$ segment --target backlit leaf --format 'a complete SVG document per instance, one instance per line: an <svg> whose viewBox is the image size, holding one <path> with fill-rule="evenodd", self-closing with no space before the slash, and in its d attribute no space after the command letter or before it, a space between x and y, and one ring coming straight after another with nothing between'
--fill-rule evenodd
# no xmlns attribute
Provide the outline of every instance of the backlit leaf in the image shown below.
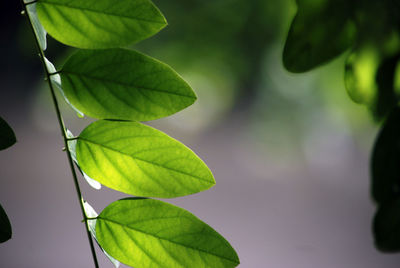
<svg viewBox="0 0 400 268"><path fill-rule="evenodd" d="M385 203L379 206L378 210L375 216L373 223L373 231L375 240L375 244L378 249L384 252L391 252L400 251L400 199L396 198Z"/></svg>
<svg viewBox="0 0 400 268"><path fill-rule="evenodd" d="M107 187L129 194L140 196L169 198L191 194L206 190L213 186L215 182L211 172L201 159L185 146L176 140L157 130L136 122L122 122L101 120L93 123L83 130L79 137L76 148L78 162L82 170L91 177Z"/></svg>
<svg viewBox="0 0 400 268"><path fill-rule="evenodd" d="M312 69L331 60L351 46L355 35L355 27L352 19L352 1L342 0L333 1L319 0L298 0L298 11L291 25L283 52L283 62L288 71L295 72L304 72Z"/></svg>
<svg viewBox="0 0 400 268"><path fill-rule="evenodd" d="M36 8L36 3L31 4L27 5L27 9L28 15L33 26L36 37L39 43L40 47L43 51L46 50L47 46L46 37L47 33L40 22L37 15Z"/></svg>
<svg viewBox="0 0 400 268"><path fill-rule="evenodd" d="M368 47L359 48L353 51L349 55L346 60L345 79L346 88L349 95L354 102L362 104L371 105L373 104L378 90L378 86L376 82L376 74L378 69L380 57L377 51L372 47L368 46Z"/></svg>
<svg viewBox="0 0 400 268"><path fill-rule="evenodd" d="M384 39L377 42L365 42L363 46L356 47L349 55L346 60L345 77L345 83L348 94L355 102L367 105L374 115L376 119L380 119L386 116L398 102L399 94L395 87L395 77L396 69L400 56L400 37L396 34L390 34Z"/></svg>
<svg viewBox="0 0 400 268"><path fill-rule="evenodd" d="M128 265L135 267L210 267L214 268L225 267L235 267L240 263L235 251L225 239L209 226L188 211L157 200L147 199L130 199L118 200L106 207L97 219L96 230L99 244L115 258Z"/></svg>
<svg viewBox="0 0 400 268"><path fill-rule="evenodd" d="M16 138L14 133L12 129L3 118L0 117L0 150L2 150L8 148L14 144L16 143Z"/></svg>
<svg viewBox="0 0 400 268"><path fill-rule="evenodd" d="M96 211L94 209L88 202L84 201L83 200L83 205L85 210L86 216L89 218L96 218L98 215ZM88 222L88 226L90 231L92 235L96 241L97 243L96 226L97 219L89 219ZM102 248L103 253L104 253L107 257L113 264L116 268L120 267L120 262L111 256Z"/></svg>
<svg viewBox="0 0 400 268"><path fill-rule="evenodd" d="M108 49L106 50L81 50L76 53L66 62L61 71L61 76L64 93L69 101L79 110L91 117L102 119L116 119L142 121L156 119L170 115L183 109L190 105L196 100L196 96L188 84L174 71L168 66L152 58L135 51L123 49Z"/></svg>
<svg viewBox="0 0 400 268"><path fill-rule="evenodd" d="M120 0L116 1L106 0L38 0L37 5L37 13L42 24L49 34L57 40L67 45L83 48L107 48L125 46L130 44L147 38L155 34L166 26L166 20L150 0Z"/></svg>
<svg viewBox="0 0 400 268"><path fill-rule="evenodd" d="M78 166L79 168L79 163L77 162L76 155L76 147L77 141L76 139L74 140L69 140L68 143L68 148L70 152L71 156L71 157L73 160ZM97 190L99 190L101 189L101 185L98 181L94 180L87 175L86 173L81 170L80 171L81 173L84 178L91 187ZM66 134L69 139L75 138L73 134L67 129Z"/></svg>
<svg viewBox="0 0 400 268"><path fill-rule="evenodd" d="M6 213L1 205L0 206L0 243L2 243L12 238L12 230L10 222Z"/></svg>
<svg viewBox="0 0 400 268"><path fill-rule="evenodd" d="M372 170L372 195L376 202L383 203L394 198L400 194L400 115L400 108L396 107L392 112L386 121L376 140L372 156L371 168Z"/></svg>
<svg viewBox="0 0 400 268"><path fill-rule="evenodd" d="M46 57L44 58L47 70L51 75L50 74L50 79L52 84L54 88L58 89L61 94L69 106L76 112L79 117L84 117L84 114L80 111L73 105L69 102L64 93L61 83L61 79L60 74L58 74L56 69L52 63Z"/></svg>

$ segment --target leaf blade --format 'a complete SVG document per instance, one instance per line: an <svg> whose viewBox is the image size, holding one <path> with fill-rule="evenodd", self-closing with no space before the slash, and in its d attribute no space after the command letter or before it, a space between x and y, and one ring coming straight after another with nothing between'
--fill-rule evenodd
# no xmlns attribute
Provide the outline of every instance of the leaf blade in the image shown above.
<svg viewBox="0 0 400 268"><path fill-rule="evenodd" d="M365 42L361 45L357 46L353 50L348 56L345 63L345 84L347 92L354 102L366 105L370 109L376 120L380 120L386 116L397 104L399 99L399 93L395 86L396 70L400 57L400 48L399 50L400 41L397 35L388 34L377 42Z"/></svg>
<svg viewBox="0 0 400 268"><path fill-rule="evenodd" d="M157 130L136 122L124 122L101 120L93 123L83 130L78 139L76 150L78 162L82 170L91 177L107 187L129 194L140 196L169 198L187 195L206 190L212 187L215 183L212 173L201 159L188 148L176 140Z"/></svg>
<svg viewBox="0 0 400 268"><path fill-rule="evenodd" d="M31 22L37 39L40 47L43 51L45 51L47 47L47 43L46 38L47 33L40 22L36 11L36 3L31 4L26 6L28 15Z"/></svg>
<svg viewBox="0 0 400 268"><path fill-rule="evenodd" d="M12 238L12 229L10 221L5 211L1 205L0 203L0 243L6 242L7 241Z"/></svg>
<svg viewBox="0 0 400 268"><path fill-rule="evenodd" d="M123 49L108 49L106 50L80 50L67 61L61 71L63 89L67 99L79 110L89 116L100 119L113 119L143 121L161 118L177 112L193 104L196 99L196 95L187 83L170 67L150 57L135 51Z"/></svg>
<svg viewBox="0 0 400 268"><path fill-rule="evenodd" d="M229 243L219 234L209 226L189 212L175 206L157 200L147 199L136 199L132 198L117 201L106 207L98 217L96 226L99 242L109 253L122 262L135 267L236 267L239 263L239 259L236 253Z"/></svg>
<svg viewBox="0 0 400 268"><path fill-rule="evenodd" d="M352 17L352 3L345 0L336 1L312 0L304 0L302 1L297 1L298 7L298 11L292 22L285 44L283 54L283 61L285 68L291 72L298 73L308 71L333 59L350 47L354 39L356 30Z"/></svg>
<svg viewBox="0 0 400 268"><path fill-rule="evenodd" d="M83 48L98 49L125 46L145 39L155 34L166 26L166 20L156 6L150 0L137 0L133 1L127 0L112 1L104 0L38 0L37 5L37 12L40 20L47 32L57 40L67 45Z"/></svg>
<svg viewBox="0 0 400 268"><path fill-rule="evenodd" d="M91 178L84 172L80 169L79 164L76 157L76 148L77 140L75 139L73 140L69 140L68 143L68 149L70 152L72 160L75 162L79 169L83 177L89 185L93 188L97 190L100 190L101 188L101 184L95 180L94 180ZM67 129L66 132L66 137L70 139L75 138L75 137L72 133L72 132Z"/></svg>
<svg viewBox="0 0 400 268"><path fill-rule="evenodd" d="M400 200L398 197L388 201L383 204L379 205L378 210L374 216L373 225L373 230L375 245L380 251L385 252L396 252L400 251Z"/></svg>
<svg viewBox="0 0 400 268"><path fill-rule="evenodd" d="M86 215L89 218L96 218L98 215L96 211L94 209L88 202L84 201L83 200L83 204ZM89 229L89 230L97 243L98 242L97 240L96 229L96 225L97 219L89 219L87 222ZM111 262L114 266L114 267L119 268L120 266L120 262L111 256L102 248L101 248L103 252L106 256Z"/></svg>
<svg viewBox="0 0 400 268"><path fill-rule="evenodd" d="M380 132L375 142L372 154L371 165L372 189L372 195L375 201L380 204L392 199L399 195L400 187L400 168L398 164L400 160L400 148L398 145L400 141L400 128L399 124L400 120L400 108L396 107L390 114Z"/></svg>
<svg viewBox="0 0 400 268"><path fill-rule="evenodd" d="M17 140L13 130L12 129L5 120L1 117L0 118L0 150L3 150L8 148L15 144Z"/></svg>
<svg viewBox="0 0 400 268"><path fill-rule="evenodd" d="M61 78L60 74L58 74L56 69L52 62L50 62L45 56L44 58L45 64L48 71L51 75L50 76L50 80L53 86L58 89L61 95L69 106L76 112L79 117L84 117L84 114L80 111L73 105L71 104L65 95L64 91L62 87Z"/></svg>

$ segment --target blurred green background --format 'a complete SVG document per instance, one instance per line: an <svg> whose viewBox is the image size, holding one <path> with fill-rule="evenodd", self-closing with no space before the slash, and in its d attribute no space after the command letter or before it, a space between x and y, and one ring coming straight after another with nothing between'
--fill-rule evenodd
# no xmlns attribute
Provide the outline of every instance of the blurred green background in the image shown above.
<svg viewBox="0 0 400 268"><path fill-rule="evenodd" d="M150 123L186 144L202 157L214 173L218 185L209 191L170 201L193 212L227 238L238 252L243 267L322 267L326 268L349 267L398 267L400 256L380 254L374 249L370 226L374 208L369 193L369 156L377 129L367 109L351 101L344 87L344 60L348 52L329 64L304 74L289 74L282 66L282 53L287 32L296 10L295 1L283 0L216 0L212 1L188 0L154 0L169 21L169 26L157 35L133 47L170 65L192 85L199 97L197 103L172 117ZM61 151L62 143L48 90L43 82L40 63L27 23L21 15L18 1L4 1L0 4L5 15L1 17L1 44L0 114L16 131L19 144L0 154L0 202L8 212L14 228L14 239L0 246L0 267L91 267L90 255L72 182L64 155ZM81 180L86 198L98 211L123 195L105 188L99 192L92 189ZM50 38L46 56L58 67L71 51ZM64 104L63 111L69 128L76 134L87 124L87 119L80 119ZM104 267L111 267L106 258L100 257Z"/></svg>

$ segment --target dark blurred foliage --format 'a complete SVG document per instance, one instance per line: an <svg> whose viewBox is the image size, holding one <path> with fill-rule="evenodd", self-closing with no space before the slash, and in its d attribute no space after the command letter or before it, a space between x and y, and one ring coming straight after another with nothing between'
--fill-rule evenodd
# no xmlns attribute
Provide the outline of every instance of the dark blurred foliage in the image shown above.
<svg viewBox="0 0 400 268"><path fill-rule="evenodd" d="M400 199L398 197L385 202L379 206L373 222L373 228L375 239L375 244L378 249L384 252L398 252L400 249L399 245L400 235L400 231L399 227L400 223Z"/></svg>
<svg viewBox="0 0 400 268"><path fill-rule="evenodd" d="M8 148L14 144L16 143L16 138L14 133L12 129L6 121L1 117L0 118L0 150L3 150Z"/></svg>
<svg viewBox="0 0 400 268"><path fill-rule="evenodd" d="M323 64L337 57L346 50L350 48L351 52L347 57L345 68L345 81L347 90L350 96L355 102L364 104L368 106L377 120L383 119L397 103L399 86L395 80L395 75L398 70L398 62L400 54L400 9L398 1L388 0L381 1L371 0L345 1L311 0L298 0L298 11L292 23L287 39L283 56L283 60L287 69L293 72L305 72Z"/></svg>
<svg viewBox="0 0 400 268"><path fill-rule="evenodd" d="M3 150L8 148L15 144L16 140L15 134L14 133L12 129L5 120L1 117L0 118L0 150ZM5 211L1 205L0 203L0 243L2 243L12 238L12 228L8 217Z"/></svg>
<svg viewBox="0 0 400 268"><path fill-rule="evenodd" d="M400 208L399 204L400 192L400 112L398 107L400 88L400 2L392 0L377 1L373 0L343 1L323 0L298 0L298 11L292 23L286 43L283 58L286 68L294 72L305 72L323 64L337 57L347 49L351 49L345 64L345 84L350 97L356 102L367 105L377 121L384 119L389 115L376 141L371 163L372 175L372 195L378 206L378 211L375 216L373 225L376 247L383 251L400 251L400 227L399 222Z"/></svg>
<svg viewBox="0 0 400 268"><path fill-rule="evenodd" d="M8 241L12 236L12 228L8 217L5 211L1 205L0 203L0 243L2 243Z"/></svg>

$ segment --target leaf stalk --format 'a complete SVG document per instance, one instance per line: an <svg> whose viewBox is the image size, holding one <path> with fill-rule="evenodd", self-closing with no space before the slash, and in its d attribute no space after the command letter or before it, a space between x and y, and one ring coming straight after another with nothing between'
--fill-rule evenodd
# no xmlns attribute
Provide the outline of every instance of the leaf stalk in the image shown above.
<svg viewBox="0 0 400 268"><path fill-rule="evenodd" d="M50 76L57 73L50 73L46 65L45 60L45 55L39 44L39 42L34 30L33 25L28 13L27 6L37 2L37 0L30 2L26 3L22 0L20 0L23 8L23 11L27 17L29 26L34 36L35 41L39 54L45 74L45 79L48 83L52 99L56 113L64 143L65 148L68 148L68 141L71 140L67 135L65 125L62 117L57 98L56 99L55 91L50 79ZM84 220L89 243L95 267L99 268L98 262L94 245L93 239L90 232L88 224L88 218L85 211L83 204L83 199L80 187L74 166L71 154L69 150L65 150L67 156L73 179L79 203Z"/></svg>

